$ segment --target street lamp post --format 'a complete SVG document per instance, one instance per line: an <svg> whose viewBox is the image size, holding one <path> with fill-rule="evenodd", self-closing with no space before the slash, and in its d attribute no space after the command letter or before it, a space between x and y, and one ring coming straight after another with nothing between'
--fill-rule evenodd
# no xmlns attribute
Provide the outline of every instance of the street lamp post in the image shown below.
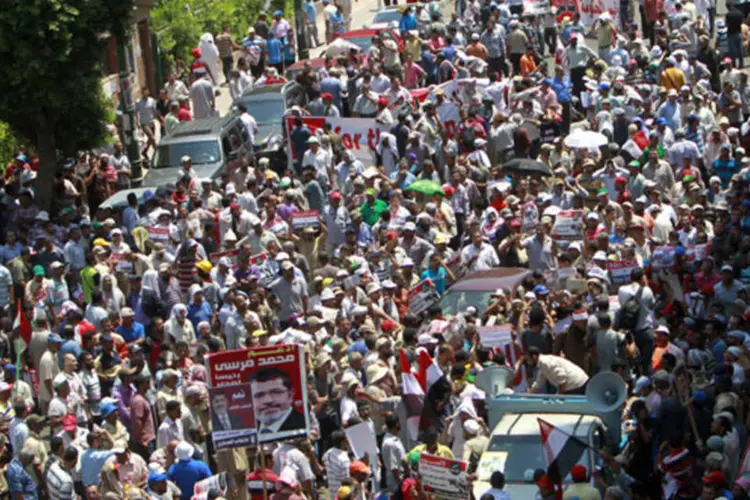
<svg viewBox="0 0 750 500"><path fill-rule="evenodd" d="M129 44L129 40L126 34L124 27L121 27L116 34L117 46L117 54L119 73L119 83L121 100L123 139L127 154L131 167L131 178L137 182L141 180L142 176L142 160L136 134L136 121L134 104L130 63L126 49Z"/></svg>

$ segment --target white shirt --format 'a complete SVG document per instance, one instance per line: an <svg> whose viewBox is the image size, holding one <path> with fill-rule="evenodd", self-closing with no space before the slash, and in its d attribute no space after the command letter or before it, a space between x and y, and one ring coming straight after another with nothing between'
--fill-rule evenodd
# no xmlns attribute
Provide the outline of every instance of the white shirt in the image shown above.
<svg viewBox="0 0 750 500"><path fill-rule="evenodd" d="M482 246L478 249L473 243L464 248L461 253L461 258L462 264L470 266L470 270L473 272L489 270L500 265L499 259L495 250L492 246L486 243L482 243Z"/></svg>
<svg viewBox="0 0 750 500"><path fill-rule="evenodd" d="M585 371L573 362L559 356L541 354L537 364L538 374L532 388L542 388L547 381L557 388L562 387L563 391L568 391L580 388L588 381L588 376Z"/></svg>
<svg viewBox="0 0 750 500"><path fill-rule="evenodd" d="M156 117L157 110L156 109L156 100L151 97L146 98L142 98L135 103L135 108L138 113L140 121L142 125L152 125Z"/></svg>
<svg viewBox="0 0 750 500"><path fill-rule="evenodd" d="M162 448L168 445L170 441L175 440L180 441L184 441L184 433L182 419L175 421L167 416L161 424L158 429L157 444L157 448Z"/></svg>
<svg viewBox="0 0 750 500"><path fill-rule="evenodd" d="M357 405L355 401L348 397L344 397L341 401L340 405L340 409L341 419L342 423L348 423L350 419L358 416Z"/></svg>
<svg viewBox="0 0 750 500"><path fill-rule="evenodd" d="M258 131L257 123L254 117L246 112L240 115L240 117L247 130L250 139L250 143L254 145L254 138Z"/></svg>
<svg viewBox="0 0 750 500"><path fill-rule="evenodd" d="M62 468L61 460L55 459L53 463L50 465L45 474L45 481L47 485L50 500L71 500L75 498L74 483L70 474Z"/></svg>

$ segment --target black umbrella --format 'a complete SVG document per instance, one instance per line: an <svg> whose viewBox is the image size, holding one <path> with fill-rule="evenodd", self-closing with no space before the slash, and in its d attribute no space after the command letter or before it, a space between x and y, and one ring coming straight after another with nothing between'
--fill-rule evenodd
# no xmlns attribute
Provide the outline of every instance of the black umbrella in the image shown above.
<svg viewBox="0 0 750 500"><path fill-rule="evenodd" d="M552 172L541 162L536 160L523 158L517 158L505 163L504 168L505 172L515 172L529 174L538 173L547 176L551 176Z"/></svg>

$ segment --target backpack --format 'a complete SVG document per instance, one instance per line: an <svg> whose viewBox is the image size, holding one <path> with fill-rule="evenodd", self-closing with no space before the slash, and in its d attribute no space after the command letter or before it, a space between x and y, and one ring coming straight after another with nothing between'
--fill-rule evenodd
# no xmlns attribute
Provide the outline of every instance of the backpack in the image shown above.
<svg viewBox="0 0 750 500"><path fill-rule="evenodd" d="M627 330L633 332L635 329L641 314L641 298L643 290L643 286L640 286L635 295L629 298L621 307L618 318L617 327L620 330Z"/></svg>
<svg viewBox="0 0 750 500"><path fill-rule="evenodd" d="M465 147L469 148L473 147L476 136L476 132L473 124L469 125L465 125L461 133L461 142Z"/></svg>

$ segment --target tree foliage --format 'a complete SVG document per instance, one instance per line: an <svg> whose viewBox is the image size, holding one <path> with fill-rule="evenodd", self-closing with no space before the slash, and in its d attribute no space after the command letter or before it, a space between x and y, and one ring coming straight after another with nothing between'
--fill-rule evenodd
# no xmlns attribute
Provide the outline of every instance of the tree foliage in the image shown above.
<svg viewBox="0 0 750 500"><path fill-rule="evenodd" d="M173 59L178 58L186 62L192 59L191 50L197 46L201 35L208 32L215 35L220 32L223 25L229 26L230 31L238 42L245 37L248 27L255 23L258 14L263 8L265 0L161 0L151 11L152 24L158 36L161 49ZM271 0L269 10L282 9L287 11L285 0Z"/></svg>
<svg viewBox="0 0 750 500"><path fill-rule="evenodd" d="M0 169L4 168L6 163L17 153L23 144L23 143L13 132L8 124L0 121Z"/></svg>
<svg viewBox="0 0 750 500"><path fill-rule="evenodd" d="M105 137L106 104L102 98L100 79L103 75L100 62L107 39L107 35L129 27L136 0L4 0L0 15L0 53L4 54L3 77L0 81L0 119L8 123L18 135L28 138L35 143L40 160L40 178L51 179L55 168L57 149L67 155L78 149L98 146ZM42 183L36 187L43 205L46 190Z"/></svg>

